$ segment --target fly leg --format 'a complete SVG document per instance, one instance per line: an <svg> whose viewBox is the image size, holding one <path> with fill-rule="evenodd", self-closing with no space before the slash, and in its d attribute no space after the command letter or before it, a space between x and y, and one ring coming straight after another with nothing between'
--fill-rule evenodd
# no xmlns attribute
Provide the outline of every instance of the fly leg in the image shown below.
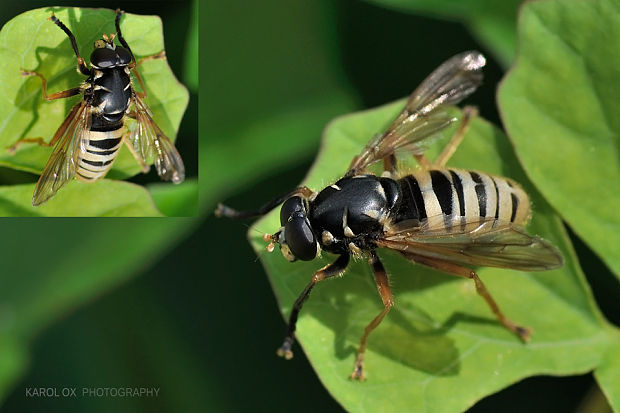
<svg viewBox="0 0 620 413"><path fill-rule="evenodd" d="M77 87L66 90L53 93L49 95L47 93L47 81L43 75L37 72L21 69L21 73L23 77L36 76L40 78L42 83L42 95L45 100L50 101L58 99L66 98L80 94L82 91L82 87ZM6 150L11 154L14 154L20 146L26 143L35 143L40 146L50 147L53 146L61 135L57 133L49 143L45 141L42 137L28 138L23 138L19 140L13 145Z"/></svg>
<svg viewBox="0 0 620 413"><path fill-rule="evenodd" d="M501 324L514 333L524 342L528 342L531 334L531 329L517 325L503 314L498 305L492 297L484 284L474 270L451 263L430 258L419 256L412 254L403 254L408 258L417 263L433 268L451 275L454 275L473 280L478 294L483 297Z"/></svg>
<svg viewBox="0 0 620 413"><path fill-rule="evenodd" d="M130 133L129 131L123 135L122 139L124 144L126 145L130 152L139 164L141 165L143 173L148 173L150 169L150 166L146 164L146 162L141 155L138 154L134 146L129 139ZM131 110L127 112L127 116L133 119L137 119L137 115L135 110Z"/></svg>
<svg viewBox="0 0 620 413"><path fill-rule="evenodd" d="M288 360L294 356L291 348L294 341L294 336L298 315L304 303L307 299L311 291L317 283L331 277L339 275L343 273L349 263L350 257L348 254L342 254L333 263L326 266L315 272L310 283L305 288L295 302L289 317L287 333L282 345L277 351L278 355Z"/></svg>
<svg viewBox="0 0 620 413"><path fill-rule="evenodd" d="M136 62L136 61L129 65L129 69L134 69L133 72L137 79L140 85L142 91L136 91L136 94L141 98L146 98L146 90L145 85L137 68L138 66L147 61L161 59L166 59L165 51L162 51L156 54L142 58Z"/></svg>
<svg viewBox="0 0 620 413"><path fill-rule="evenodd" d="M246 211L238 211L223 204L219 203L214 213L218 217L225 217L233 219L241 219L257 217L264 215L288 199L289 197L299 195L307 199L311 197L314 193L314 192L305 186L301 186L286 194L274 199L256 210Z"/></svg>
<svg viewBox="0 0 620 413"><path fill-rule="evenodd" d="M34 143L39 146L48 147L52 147L56 143L54 140L47 142L41 137L34 137L32 138L24 138L20 139L14 144L6 149L10 155L14 155L21 146L28 143Z"/></svg>
<svg viewBox="0 0 620 413"><path fill-rule="evenodd" d="M59 27L66 33L70 40L75 54L77 59L77 71L82 74L86 76L91 75L91 70L89 70L83 58L80 56L75 38L71 31L52 13L49 19Z"/></svg>
<svg viewBox="0 0 620 413"><path fill-rule="evenodd" d="M119 9L116 10L115 27L117 31L117 36L121 45L129 51L132 57L133 62L130 68L134 68L146 61L160 59L166 59L165 51L162 51L156 54L142 58L137 62L135 58L131 49L125 40L122 34L120 27L120 18L125 12Z"/></svg>
<svg viewBox="0 0 620 413"><path fill-rule="evenodd" d="M463 115L461 122L457 131L453 136L448 144L434 161L431 166L437 168L443 168L447 162L451 157L463 139L468 129L472 119L478 115L478 111L476 107L470 106L465 106L462 111Z"/></svg>
<svg viewBox="0 0 620 413"><path fill-rule="evenodd" d="M384 171L388 172L390 176L394 175L397 170L396 156L392 153L383 159L383 167Z"/></svg>
<svg viewBox="0 0 620 413"><path fill-rule="evenodd" d="M349 378L362 381L366 379L363 372L364 355L367 345L367 339L370 333L378 326L394 304L386 271L375 251L372 251L369 259L369 263L372 268L380 295L383 302L384 308L365 328L364 333L361 339L353 372Z"/></svg>
<svg viewBox="0 0 620 413"><path fill-rule="evenodd" d="M47 81L44 76L37 72L33 71L28 71L21 68L21 74L25 77L32 76L36 76L40 78L42 82L42 92L43 98L48 101L57 100L55 99L65 98L77 95L82 92L82 88L78 87L72 88L67 90L54 93L50 95L47 94Z"/></svg>
<svg viewBox="0 0 620 413"><path fill-rule="evenodd" d="M148 173L150 169L149 165L146 164L144 159L138 154L133 144L130 142L129 137L130 132L127 132L123 135L122 140L125 145L126 145L130 152L136 160L141 166L143 174L144 173Z"/></svg>
<svg viewBox="0 0 620 413"><path fill-rule="evenodd" d="M164 50L162 50L162 51L153 55L147 56L138 60L135 65L136 67L141 65L142 64L147 61L163 59L166 59L166 55Z"/></svg>
<svg viewBox="0 0 620 413"><path fill-rule="evenodd" d="M418 163L422 168L426 170L431 169L432 165L431 163L425 155L421 154L414 154L414 157Z"/></svg>
<svg viewBox="0 0 620 413"><path fill-rule="evenodd" d="M129 64L129 69L136 69L133 72L137 79L141 87L142 92L135 91L140 98L146 98L146 91L144 83L137 69L138 66L146 61L158 59L165 59L165 51L162 51L154 55L143 58L138 61L136 61L135 57L129 46L125 40L122 34L120 27L120 18L125 12L117 8L116 12L115 25L117 32L117 36L121 45L129 51L132 57L133 62Z"/></svg>

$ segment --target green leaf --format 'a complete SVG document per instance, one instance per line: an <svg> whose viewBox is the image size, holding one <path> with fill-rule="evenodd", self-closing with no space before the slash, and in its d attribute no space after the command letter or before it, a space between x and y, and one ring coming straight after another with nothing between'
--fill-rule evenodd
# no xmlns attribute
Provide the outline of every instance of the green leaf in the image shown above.
<svg viewBox="0 0 620 413"><path fill-rule="evenodd" d="M478 117L473 122L463 142L448 165L511 177L521 183L533 200L534 216L528 230L549 240L561 250L566 260L563 268L539 274L491 268L479 268L479 274L502 309L512 319L535 330L531 343L525 344L499 324L482 298L478 296L472 282L413 265L394 252L382 250L379 253L389 273L396 304L384 321L370 337L365 359L368 381L363 383L348 381L363 328L383 309L370 269L365 262L353 262L342 278L319 284L302 310L296 335L327 390L348 410L383 411L462 411L480 399L528 376L539 374L561 375L582 373L594 369L601 361L603 352L610 339L603 320L596 307L560 220L535 190L521 169L504 134ZM304 183L314 190L319 190L342 176L352 157L358 153L370 137L384 129L404 105L404 100L386 106L336 119L326 129L320 154ZM336 259L326 254L318 261L289 263L277 252L266 254L260 232L274 233L279 227L279 210L275 210L250 228L249 236L267 271L284 315L288 316L292 304L316 270ZM429 154L437 153L439 145L434 145Z"/></svg>
<svg viewBox="0 0 620 413"><path fill-rule="evenodd" d="M198 63L199 59L198 40L198 0L194 0L191 13L192 15L187 37L187 43L185 47L184 58L185 58L184 67L183 79L186 84L193 92L198 93L199 78L198 69L199 65Z"/></svg>
<svg viewBox="0 0 620 413"><path fill-rule="evenodd" d="M492 52L497 59L507 68L514 59L516 40L516 24L517 12L522 0L506 0L502 1L482 0L444 0L440 1L434 0L367 0L373 3L405 12L423 14L428 16L463 22L485 47Z"/></svg>
<svg viewBox="0 0 620 413"><path fill-rule="evenodd" d="M620 148L620 69L620 49L616 46L620 35L620 2L605 0L584 2L547 1L528 3L523 9L519 25L519 53L515 67L504 80L499 91L499 103L505 125L527 174L549 202L568 224L609 267L620 279L620 163L618 159Z"/></svg>
<svg viewBox="0 0 620 413"><path fill-rule="evenodd" d="M605 358L603 362L594 372L595 377L614 411L620 411L620 335L617 330L611 333L614 334L614 341L607 350L605 354Z"/></svg>
<svg viewBox="0 0 620 413"><path fill-rule="evenodd" d="M80 54L88 63L94 41L101 38L103 33L114 33L114 11L105 9L55 8L41 8L24 13L7 22L0 33L0 103L4 109L0 112L0 165L35 173L41 172L53 149L30 144L22 145L14 155L5 150L22 138L41 137L49 141L74 105L80 100L81 96L45 102L41 94L41 81L35 77L22 78L19 69L36 70L48 79L48 94L78 86L86 78L76 72L76 60L68 36L48 19L53 11L57 17L71 29L75 36ZM139 70L146 85L147 96L146 101L153 113L153 118L160 127L173 141L189 99L187 90L177 81L165 60L152 60L140 65ZM123 34L137 59L157 53L164 49L160 17L126 14L120 22ZM125 178L140 173L140 166L126 148L122 148L108 177Z"/></svg>
<svg viewBox="0 0 620 413"><path fill-rule="evenodd" d="M75 180L66 184L62 191L62 196L55 197L38 207L32 207L32 196L35 184L17 185L0 187L0 216L14 216L25 217L29 216L50 217L87 217L115 217L162 216L161 212L157 209L148 191L142 186L126 182L103 179L95 182L86 184Z"/></svg>
<svg viewBox="0 0 620 413"><path fill-rule="evenodd" d="M196 216L198 212L198 183L196 179L186 180L182 184L172 185L165 183L154 183L147 186L158 209L166 216Z"/></svg>

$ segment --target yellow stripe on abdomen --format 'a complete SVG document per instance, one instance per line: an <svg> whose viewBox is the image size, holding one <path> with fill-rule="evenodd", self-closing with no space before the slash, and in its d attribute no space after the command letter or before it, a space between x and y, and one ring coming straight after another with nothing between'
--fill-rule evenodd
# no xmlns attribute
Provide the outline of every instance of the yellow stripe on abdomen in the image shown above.
<svg viewBox="0 0 620 413"><path fill-rule="evenodd" d="M512 223L523 226L530 217L530 202L528 196L517 183L507 178L495 176L479 172L455 169L443 169L441 170L426 170L416 171L403 179L416 185L409 185L408 190L412 192L411 199L417 199L424 202L417 202L418 210L422 205L425 211L419 211L419 219L425 222L426 228L437 230L442 229L449 232L455 228L461 227L469 223L492 220L505 223Z"/></svg>
<svg viewBox="0 0 620 413"><path fill-rule="evenodd" d="M91 182L102 178L110 170L122 143L122 139L123 127L118 129L109 131L88 131L88 141L85 145L85 151L80 153L80 156L77 161L76 170L76 178L85 182Z"/></svg>

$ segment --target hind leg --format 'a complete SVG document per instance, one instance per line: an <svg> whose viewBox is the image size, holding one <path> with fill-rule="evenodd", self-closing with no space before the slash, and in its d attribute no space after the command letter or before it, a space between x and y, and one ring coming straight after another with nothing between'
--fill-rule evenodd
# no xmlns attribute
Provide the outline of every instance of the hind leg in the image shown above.
<svg viewBox="0 0 620 413"><path fill-rule="evenodd" d="M465 106L462 111L463 115L461 122L457 131L453 136L448 144L441 153L430 166L434 168L444 168L446 163L452 156L462 141L468 129L472 119L478 115L478 109L472 106Z"/></svg>

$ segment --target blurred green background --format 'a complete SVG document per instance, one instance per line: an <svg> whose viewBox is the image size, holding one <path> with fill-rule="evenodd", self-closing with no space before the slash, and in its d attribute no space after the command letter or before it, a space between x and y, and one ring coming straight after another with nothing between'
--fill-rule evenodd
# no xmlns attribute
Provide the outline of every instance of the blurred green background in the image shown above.
<svg viewBox="0 0 620 413"><path fill-rule="evenodd" d="M79 3L83 7L121 7L130 12L161 15L163 19L166 48L172 69L192 93L184 124L199 116L200 148L188 148L199 157L201 214L200 219L30 220L4 220L0 222L2 256L5 266L0 275L0 391L3 411L108 411L115 409L138 411L340 411L340 407L323 388L300 350L289 363L274 356L286 328L261 265L246 240L247 223L217 220L211 214L218 200L240 208L256 207L300 183L317 151L322 129L329 120L341 114L386 103L409 94L426 75L448 57L467 49L479 49L489 57L484 84L470 101L476 104L485 118L500 124L495 103L495 89L513 55L492 42L480 42L485 25L474 25L453 1L434 2L451 13L422 11L416 15L354 0L230 2L214 0L200 3L200 110L197 105L197 74L189 69L197 57L191 27L195 4L178 1L138 1L109 4L88 1ZM605 405L590 374L563 378L539 377L528 379L479 402L471 411L604 411ZM158 398L26 398L27 387L128 387L160 387ZM601 309L610 321L619 324L617 281L585 246L576 240L580 260L594 270L587 273ZM0 22L42 3L5 2L0 7ZM513 25L518 2L504 2L501 20ZM193 141L179 136L179 145ZM509 34L505 44L515 46Z"/></svg>

